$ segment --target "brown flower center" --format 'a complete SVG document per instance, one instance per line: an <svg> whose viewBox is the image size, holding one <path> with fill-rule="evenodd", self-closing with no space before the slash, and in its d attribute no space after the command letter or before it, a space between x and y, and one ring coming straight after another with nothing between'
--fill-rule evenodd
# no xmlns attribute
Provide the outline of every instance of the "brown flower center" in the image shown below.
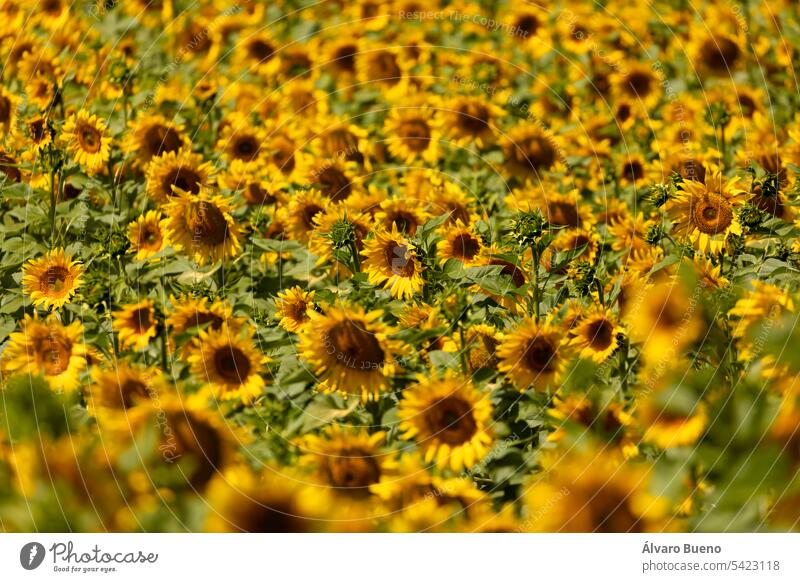
<svg viewBox="0 0 800 582"><path fill-rule="evenodd" d="M82 149L90 153L96 153L101 149L102 141L102 135L96 128L89 124L83 122L79 124L76 133L77 139Z"/></svg>
<svg viewBox="0 0 800 582"><path fill-rule="evenodd" d="M732 40L726 37L716 38L712 36L704 42L700 51L702 63L716 73L725 73L734 66L741 52L738 45Z"/></svg>
<svg viewBox="0 0 800 582"><path fill-rule="evenodd" d="M234 138L231 149L233 157L241 160L252 161L258 157L260 150L260 145L253 135L242 135Z"/></svg>
<svg viewBox="0 0 800 582"><path fill-rule="evenodd" d="M435 402L425 411L426 421L432 437L436 438L449 445L456 445L466 443L473 437L477 430L477 424L474 418L471 404L456 396L448 396Z"/></svg>
<svg viewBox="0 0 800 582"><path fill-rule="evenodd" d="M168 196L173 196L173 192L171 186L175 186L180 189L195 194L199 193L202 178L196 172L189 168L179 167L171 170L165 177L162 184L162 191Z"/></svg>
<svg viewBox="0 0 800 582"><path fill-rule="evenodd" d="M56 376L62 373L68 369L72 352L72 344L67 338L60 334L49 334L43 341L39 347L39 353L46 376Z"/></svg>
<svg viewBox="0 0 800 582"><path fill-rule="evenodd" d="M471 260L480 252L480 242L473 236L467 233L462 233L455 236L451 243L452 250L454 257L464 260Z"/></svg>
<svg viewBox="0 0 800 582"><path fill-rule="evenodd" d="M346 175L340 170L333 166L326 166L319 174L317 180L320 186L322 193L335 201L344 200L350 196L352 188L352 184Z"/></svg>
<svg viewBox="0 0 800 582"><path fill-rule="evenodd" d="M174 152L179 150L182 143L179 134L173 128L158 124L152 126L145 131L144 141L149 153L149 157L159 156L165 153Z"/></svg>
<svg viewBox="0 0 800 582"><path fill-rule="evenodd" d="M527 345L522 358L524 365L530 370L537 373L545 373L553 371L555 365L556 347L549 338L539 336L532 339Z"/></svg>
<svg viewBox="0 0 800 582"><path fill-rule="evenodd" d="M184 455L190 456L193 461L193 470L189 477L189 484L193 487L204 487L221 467L223 460L223 441L221 436L212 425L188 411L170 412L166 414L167 421L161 428L162 442L160 449L163 453L165 460L176 462Z"/></svg>
<svg viewBox="0 0 800 582"><path fill-rule="evenodd" d="M344 490L339 492L352 497L364 498L370 495L369 486L378 482L381 475L380 467L378 461L370 452L356 448L349 448L341 451L339 455L327 458L326 471L329 482L334 486Z"/></svg>
<svg viewBox="0 0 800 582"><path fill-rule="evenodd" d="M10 100L4 96L0 96L0 123L5 124L10 123L12 107Z"/></svg>
<svg viewBox="0 0 800 582"><path fill-rule="evenodd" d="M715 193L709 193L694 203L692 211L694 225L697 229L706 234L713 235L723 232L730 226L733 220L733 214L731 206L725 198Z"/></svg>
<svg viewBox="0 0 800 582"><path fill-rule="evenodd" d="M412 119L406 121L400 126L398 131L399 135L409 149L415 152L424 152L429 146L431 134L428 124L422 119Z"/></svg>
<svg viewBox="0 0 800 582"><path fill-rule="evenodd" d="M341 365L351 369L369 371L379 368L385 361L385 352L374 335L370 333L361 325L359 321L345 320L333 326L330 330L325 343L332 347L334 353L329 354Z"/></svg>
<svg viewBox="0 0 800 582"><path fill-rule="evenodd" d="M131 378L127 378L122 384L118 386L119 392L117 395L120 400L116 403L118 408L123 409L128 409L133 407L150 397L150 392L147 385L139 379Z"/></svg>
<svg viewBox="0 0 800 582"><path fill-rule="evenodd" d="M72 288L74 278L68 269L62 266L49 266L39 281L39 288L42 293L47 294L59 294L68 291Z"/></svg>
<svg viewBox="0 0 800 582"><path fill-rule="evenodd" d="M386 265L390 267L393 274L403 277L411 277L415 272L415 266L412 257L409 252L408 246L404 244L398 245L392 241L384 247L384 258Z"/></svg>
<svg viewBox="0 0 800 582"><path fill-rule="evenodd" d="M563 226L575 228L580 227L582 223L580 215L576 204L564 201L556 201L547 203L548 222L556 226Z"/></svg>
<svg viewBox="0 0 800 582"><path fill-rule="evenodd" d="M195 241L204 244L212 246L217 246L222 244L226 241L228 234L228 223L222 211L213 204L207 201L200 201L196 209L196 213L193 220L189 220L189 224L193 231Z"/></svg>
<svg viewBox="0 0 800 582"><path fill-rule="evenodd" d="M599 319L591 324L587 330L587 339L592 349L596 351L603 351L607 349L611 346L614 339L613 329L614 330L613 324L605 319Z"/></svg>
<svg viewBox="0 0 800 582"><path fill-rule="evenodd" d="M217 349L214 354L213 358L215 371L227 384L241 384L246 381L252 369L252 365L250 359L242 350L235 346L227 345Z"/></svg>
<svg viewBox="0 0 800 582"><path fill-rule="evenodd" d="M626 88L629 93L634 96L645 97L651 93L653 82L653 77L644 71L635 71L626 77Z"/></svg>
<svg viewBox="0 0 800 582"><path fill-rule="evenodd" d="M133 311L130 316L130 323L137 334L144 334L150 329L153 324L152 310L148 307L143 307Z"/></svg>
<svg viewBox="0 0 800 582"><path fill-rule="evenodd" d="M248 54L259 63L268 61L275 55L275 49L272 45L265 41L260 39L253 39L248 45Z"/></svg>
<svg viewBox="0 0 800 582"><path fill-rule="evenodd" d="M355 55L357 54L358 50L356 45L350 44L352 45L345 45L340 47L334 52L332 65L342 71L351 73L355 72Z"/></svg>

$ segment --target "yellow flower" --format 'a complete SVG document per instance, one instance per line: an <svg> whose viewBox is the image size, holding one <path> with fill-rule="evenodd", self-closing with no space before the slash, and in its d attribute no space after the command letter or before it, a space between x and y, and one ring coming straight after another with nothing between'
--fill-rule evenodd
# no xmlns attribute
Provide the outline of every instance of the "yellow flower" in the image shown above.
<svg viewBox="0 0 800 582"><path fill-rule="evenodd" d="M232 205L229 199L204 187L196 194L174 187L175 197L166 205L168 235L174 247L189 254L199 265L212 264L228 258L235 257L241 251L240 228L231 215Z"/></svg>
<svg viewBox="0 0 800 582"><path fill-rule="evenodd" d="M181 126L170 121L160 115L147 115L128 122L129 131L126 141L126 150L133 158L134 165L145 169L152 159L170 153L176 153L190 144L189 139L184 133Z"/></svg>
<svg viewBox="0 0 800 582"><path fill-rule="evenodd" d="M383 129L386 139L389 152L400 161L406 164L412 164L416 161L423 160L431 164L436 163L440 154L440 144L441 134L438 127L438 121L434 111L426 105L419 106L407 106L392 109L386 119Z"/></svg>
<svg viewBox="0 0 800 582"><path fill-rule="evenodd" d="M435 461L439 468L449 467L453 472L471 468L487 454L493 439L489 428L492 418L492 403L474 387L470 381L449 370L443 377L419 375L417 384L405 389L398 411L403 439L413 439L424 453L426 462Z"/></svg>
<svg viewBox="0 0 800 582"><path fill-rule="evenodd" d="M19 331L10 334L8 343L3 351L0 363L4 375L28 374L33 375L42 374L53 390L74 391L80 384L80 376L87 366L88 347L83 343L84 329L80 321L74 321L66 326L62 325L53 314L42 321L36 316L25 315L25 319L19 323Z"/></svg>
<svg viewBox="0 0 800 582"><path fill-rule="evenodd" d="M677 235L689 238L697 250L716 254L722 251L729 234L741 234L742 230L735 212L736 208L744 203L745 192L736 186L738 180L734 178L726 182L718 171L712 177L707 177L705 183L692 180L684 180L681 184L676 196L667 203L667 212L673 223L673 232Z"/></svg>
<svg viewBox="0 0 800 582"><path fill-rule="evenodd" d="M144 350L149 344L151 339L157 335L157 322L153 299L146 299L138 303L125 306L120 310L113 313L113 328L118 334L121 349L129 349Z"/></svg>
<svg viewBox="0 0 800 582"><path fill-rule="evenodd" d="M314 371L321 381L319 388L324 391L338 392L345 397L352 395L359 396L363 401L375 399L388 388L389 380L399 368L396 357L404 351L401 342L388 337L395 331L379 321L383 314L380 310L366 312L359 306L324 306L324 313L309 312L310 320L300 337L300 355L312 364Z"/></svg>
<svg viewBox="0 0 800 582"><path fill-rule="evenodd" d="M192 373L198 379L209 386L213 395L220 400L240 399L248 405L262 394L265 383L261 375L264 363L268 360L258 350L253 343L253 331L243 328L234 334L224 323L219 330L200 330L198 340L192 344L188 358Z"/></svg>
<svg viewBox="0 0 800 582"><path fill-rule="evenodd" d="M202 186L210 185L212 181L213 169L210 163L204 162L202 156L185 149L177 151L170 151L152 158L147 170L146 189L148 195L155 201L159 203L166 203L173 198L176 194L173 188L193 194L199 194Z"/></svg>
<svg viewBox="0 0 800 582"><path fill-rule="evenodd" d="M35 307L42 305L48 308L59 308L66 304L76 292L77 288L81 286L84 269L81 263L65 253L63 247L48 252L41 258L31 260L23 266L23 276L22 280L23 292L30 297Z"/></svg>
<svg viewBox="0 0 800 582"><path fill-rule="evenodd" d="M165 383L161 371L154 368L138 367L121 361L115 363L114 367L104 369L96 367L92 370L91 377L93 382L87 390L86 398L88 414L96 418L101 430L116 431L108 438L122 438L136 432L149 414L166 392ZM118 444L112 441L109 446Z"/></svg>
<svg viewBox="0 0 800 582"><path fill-rule="evenodd" d="M602 363L610 357L617 348L618 344L617 336L622 333L622 329L609 309L596 309L579 320L576 327L571 331L575 336L569 344L581 350L580 357L591 359L598 363Z"/></svg>
<svg viewBox="0 0 800 582"><path fill-rule="evenodd" d="M131 244L130 251L134 253L137 260L145 260L160 252L166 247L167 243L165 228L166 221L162 219L159 212L151 210L145 214L140 216L128 225L128 238Z"/></svg>
<svg viewBox="0 0 800 582"><path fill-rule="evenodd" d="M399 233L396 226L392 225L392 231L378 231L373 239L364 240L364 249L360 252L365 258L362 267L370 283L376 285L381 285L390 290L392 296L401 299L409 299L423 288L424 282L421 273L422 267L416 255L414 246L409 242L407 238Z"/></svg>
<svg viewBox="0 0 800 582"><path fill-rule="evenodd" d="M315 291L307 292L296 286L280 293L275 301L276 307L276 312L275 317L279 319L279 325L284 329L293 333L298 333L309 320L309 310L313 310L313 306Z"/></svg>
<svg viewBox="0 0 800 582"><path fill-rule="evenodd" d="M549 455L542 460L546 474L524 490L526 511L520 523L522 531L582 533L616 533L673 531L681 525L673 519L670 502L664 495L650 492L651 469L648 465L625 462L600 450L578 450L574 447L565 453Z"/></svg>
<svg viewBox="0 0 800 582"><path fill-rule="evenodd" d="M524 391L531 387L537 390L545 390L556 386L566 366L566 355L562 343L563 332L549 321L537 323L531 318L525 318L514 331L506 334L497 351L500 362L498 369L508 375L518 390Z"/></svg>
<svg viewBox="0 0 800 582"><path fill-rule="evenodd" d="M474 231L474 229L458 220L456 223L443 227L442 232L442 240L437 243L437 250L443 263L450 259L456 259L462 262L465 267L480 265L484 259L483 255L484 247L482 240Z"/></svg>
<svg viewBox="0 0 800 582"><path fill-rule="evenodd" d="M679 412L662 403L657 397L649 397L639 402L635 413L644 430L643 440L654 444L662 449L694 445L704 433L708 424L708 415L706 407L703 403L696 404L693 409L685 412Z"/></svg>
<svg viewBox="0 0 800 582"><path fill-rule="evenodd" d="M96 115L90 114L84 110L80 110L79 112L70 116L65 123L62 129L61 139L76 162L90 174L97 174L109 160L112 139L105 122Z"/></svg>

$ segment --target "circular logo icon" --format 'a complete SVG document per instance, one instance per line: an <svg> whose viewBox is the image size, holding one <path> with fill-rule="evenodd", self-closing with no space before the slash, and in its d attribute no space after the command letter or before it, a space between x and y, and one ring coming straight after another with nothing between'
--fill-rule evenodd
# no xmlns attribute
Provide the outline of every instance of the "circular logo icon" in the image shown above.
<svg viewBox="0 0 800 582"><path fill-rule="evenodd" d="M27 570L33 570L40 566L45 557L45 549L43 545L37 542L30 542L23 546L20 552L20 562L23 568Z"/></svg>

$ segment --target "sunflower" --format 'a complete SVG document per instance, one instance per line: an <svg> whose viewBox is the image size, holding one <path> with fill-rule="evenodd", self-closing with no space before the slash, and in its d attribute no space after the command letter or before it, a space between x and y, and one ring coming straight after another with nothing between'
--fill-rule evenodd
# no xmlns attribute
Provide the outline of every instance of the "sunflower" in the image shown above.
<svg viewBox="0 0 800 582"><path fill-rule="evenodd" d="M8 377L18 374L42 375L52 389L70 392L79 387L81 373L86 369L89 350L83 342L84 329L80 321L74 321L66 326L62 325L54 315L50 315L44 320L26 314L19 326L19 330L10 334L8 342L2 353L0 364L3 374Z"/></svg>
<svg viewBox="0 0 800 582"><path fill-rule="evenodd" d="M581 318L572 332L576 336L568 343L580 350L580 356L591 359L598 363L606 361L618 347L618 337L622 332L622 328L609 309L597 309Z"/></svg>
<svg viewBox="0 0 800 582"><path fill-rule="evenodd" d="M775 320L789 313L794 313L796 309L794 301L788 291L775 285L754 280L750 282L752 289L747 291L728 312L728 316L733 320L734 326L732 332L740 344L740 359L745 360L753 358L756 354L754 341L758 335L767 333Z"/></svg>
<svg viewBox="0 0 800 582"><path fill-rule="evenodd" d="M189 138L184 134L182 126L169 121L161 115L147 115L129 122L129 131L126 141L126 151L134 157L134 163L137 167L145 168L153 158L169 153L176 153L190 145Z"/></svg>
<svg viewBox="0 0 800 582"><path fill-rule="evenodd" d="M207 503L214 511L209 511L203 529L208 532L265 533L304 533L324 530L326 514L324 508L333 502L323 493L305 485L297 478L277 468L267 467L258 475L243 467L235 467L223 473L222 478L211 481L206 494Z"/></svg>
<svg viewBox="0 0 800 582"><path fill-rule="evenodd" d="M723 250L728 234L742 234L742 229L735 210L744 203L745 192L737 187L737 178L726 181L718 171L712 177L707 177L705 183L687 179L681 183L675 197L668 202L667 212L673 223L673 231L690 239L697 250L718 254Z"/></svg>
<svg viewBox="0 0 800 582"><path fill-rule="evenodd" d="M623 308L623 317L633 341L641 342L644 358L649 363L661 361L668 362L684 353L686 347L702 335L704 327L696 300L689 297L683 285L679 282L651 285L635 282L630 290L630 300L626 299Z"/></svg>
<svg viewBox="0 0 800 582"><path fill-rule="evenodd" d="M96 115L90 114L83 109L69 117L62 128L61 139L76 162L90 174L97 174L109 160L112 139L106 123Z"/></svg>
<svg viewBox="0 0 800 582"><path fill-rule="evenodd" d="M321 381L319 388L331 392L335 391L346 397L352 395L359 396L363 401L375 399L388 388L389 380L399 368L396 356L403 354L403 343L388 337L395 331L379 321L383 312L378 310L366 312L359 306L334 305L326 307L324 313L309 312L310 320L300 337L300 352L302 357L312 364L314 371Z"/></svg>
<svg viewBox="0 0 800 582"><path fill-rule="evenodd" d="M399 48L393 47L376 47L364 38L359 44L358 50L354 56L357 75L361 83L369 85L374 84L384 90L397 91L405 86L406 71L409 67L409 63L404 58Z"/></svg>
<svg viewBox="0 0 800 582"><path fill-rule="evenodd" d="M426 462L435 461L439 468L449 467L453 472L471 468L487 454L493 439L488 425L491 421L493 408L488 398L480 393L468 380L449 370L442 378L431 375L418 375L416 384L404 390L402 399L398 407L399 425L403 438L409 440L413 439L424 453Z"/></svg>
<svg viewBox="0 0 800 582"><path fill-rule="evenodd" d="M446 102L440 114L442 118L442 129L449 140L460 146L468 146L474 143L478 148L485 148L493 144L496 138L497 122L505 113L500 107L480 96L468 96L464 95L454 97Z"/></svg>
<svg viewBox="0 0 800 582"><path fill-rule="evenodd" d="M231 215L232 204L230 199L205 187L196 194L174 187L174 198L166 205L168 235L174 247L187 253L201 266L237 256L241 250L241 235L240 228Z"/></svg>
<svg viewBox="0 0 800 582"><path fill-rule="evenodd" d="M136 350L144 350L157 334L157 320L153 299L146 299L138 303L125 306L120 310L113 313L113 329L117 331L120 345L122 349L132 348Z"/></svg>
<svg viewBox="0 0 800 582"><path fill-rule="evenodd" d="M28 261L23 267L23 293L30 296L34 306L44 306L51 309L57 309L68 303L83 282L84 267L79 261L73 260L72 255L67 255L62 247L48 252L42 257Z"/></svg>
<svg viewBox="0 0 800 582"><path fill-rule="evenodd" d="M39 114L27 121L26 126L27 132L30 137L35 152L39 153L46 149L53 141L55 132L48 119Z"/></svg>
<svg viewBox="0 0 800 582"><path fill-rule="evenodd" d="M483 254L484 246L482 241L471 226L466 226L459 220L453 225L445 226L442 230L442 240L437 243L437 250L442 263L450 259L455 259L462 262L466 268L481 264L484 259Z"/></svg>
<svg viewBox="0 0 800 582"><path fill-rule="evenodd" d="M401 162L410 165L420 160L435 164L440 154L440 136L439 123L435 111L427 105L407 106L393 108L385 120L383 129L389 152Z"/></svg>
<svg viewBox="0 0 800 582"><path fill-rule="evenodd" d="M392 231L378 231L373 239L364 240L364 248L361 252L365 259L362 265L363 270L367 273L369 282L375 285L382 285L386 289L390 290L392 297L403 299L409 299L425 285L421 274L422 266L416 256L415 247L409 242L407 238L399 233L396 226L392 225Z"/></svg>
<svg viewBox="0 0 800 582"><path fill-rule="evenodd" d="M226 125L223 130L217 143L217 149L228 162L238 160L250 167L251 171L258 166L261 160L263 144L266 138L264 130L253 126L245 118Z"/></svg>
<svg viewBox="0 0 800 582"><path fill-rule="evenodd" d="M290 199L287 211L287 230L292 239L302 243L308 242L315 228L315 218L326 210L331 201L317 190L312 189L295 193L294 197Z"/></svg>
<svg viewBox="0 0 800 582"><path fill-rule="evenodd" d="M188 359L193 376L207 384L216 398L223 400L240 399L247 404L251 403L262 394L265 383L261 375L268 359L260 353L253 343L253 330L243 327L235 334L224 323L220 329L200 330L198 339L192 345Z"/></svg>
<svg viewBox="0 0 800 582"><path fill-rule="evenodd" d="M186 149L176 151L170 151L152 158L147 173L147 194L155 201L159 203L166 203L176 195L172 187L194 194L199 194L202 186L209 185L211 181L213 168L209 162L203 162L202 155L193 153Z"/></svg>
<svg viewBox="0 0 800 582"><path fill-rule="evenodd" d="M460 348L466 352L467 361L471 370L475 371L483 369L495 369L498 363L497 350L504 335L491 325L483 324L477 324L468 328L464 334L464 345Z"/></svg>
<svg viewBox="0 0 800 582"><path fill-rule="evenodd" d="M665 450L671 448L694 445L704 433L708 425L708 415L706 407L703 403L697 403L691 410L680 411L677 406L668 401L664 403L659 397L650 397L640 401L635 412L637 418L644 430L643 440Z"/></svg>
<svg viewBox="0 0 800 582"><path fill-rule="evenodd" d="M539 323L530 318L525 318L521 324L512 332L506 334L497 351L500 362L498 369L508 375L518 390L524 391L531 387L537 390L544 390L557 384L566 366L566 351L562 345L563 332L550 321Z"/></svg>
<svg viewBox="0 0 800 582"><path fill-rule="evenodd" d="M227 324L229 328L233 327L235 321L232 315L232 309L229 305L218 299L211 301L206 297L196 298L189 295L185 295L178 298L170 297L174 310L167 316L167 322L175 334L183 334L195 328L201 328L207 324L208 328L217 330L221 328L223 324Z"/></svg>
<svg viewBox="0 0 800 582"><path fill-rule="evenodd" d="M304 174L304 181L312 187L334 202L346 201L350 196L363 191L363 184L356 178L359 174L359 167L356 162L348 161L340 157L328 158L314 158L303 164L305 169Z"/></svg>
<svg viewBox="0 0 800 582"><path fill-rule="evenodd" d="M158 369L133 366L124 362L117 362L113 368L94 368L91 373L92 383L88 388L86 394L87 410L91 416L95 417L101 428L120 431L126 436L137 430L146 416L151 413L151 409L166 392L163 376Z"/></svg>
<svg viewBox="0 0 800 582"><path fill-rule="evenodd" d="M555 429L548 437L549 442L561 442L570 431L576 439L583 439L587 431L600 437L602 442L619 448L622 458L632 458L638 455L639 450L635 440L635 434L632 429L633 425L633 417L618 403L613 401L605 403L595 401L587 396L576 394L564 395L556 395L553 401L553 408L547 412Z"/></svg>
<svg viewBox="0 0 800 582"><path fill-rule="evenodd" d="M0 136L4 137L8 135L15 129L18 110L18 106L19 98L4 88L0 88Z"/></svg>
<svg viewBox="0 0 800 582"><path fill-rule="evenodd" d="M298 333L310 319L308 311L313 309L315 291L304 291L298 285L292 288L278 293L278 298L275 300L276 310L275 316L279 321L278 325L287 331L294 333Z"/></svg>
<svg viewBox="0 0 800 582"><path fill-rule="evenodd" d="M166 220L161 219L160 213L156 211L150 210L145 214L140 216L128 225L128 238L131 244L130 252L135 253L135 258L141 261L145 260L160 252L167 246L166 225Z"/></svg>
<svg viewBox="0 0 800 582"><path fill-rule="evenodd" d="M279 53L282 47L265 29L255 30L246 30L242 31L235 46L234 59L247 71L263 77L268 77L275 74L280 66L280 60Z"/></svg>
<svg viewBox="0 0 800 582"><path fill-rule="evenodd" d="M673 519L671 503L665 494L651 492L652 468L646 464L627 461L621 463L617 457L601 450L579 450L573 447L564 453L556 453L545 456L542 461L546 472L544 477L533 482L524 492L526 511L522 519L522 531L585 533L596 532L620 533L673 531L678 525Z"/></svg>
<svg viewBox="0 0 800 582"><path fill-rule="evenodd" d="M368 500L373 496L370 487L379 482L386 469L390 454L383 451L386 433L382 431L369 434L363 429L333 424L325 428L321 435L307 435L298 443L301 450L299 465L312 471L316 479L344 499L357 502Z"/></svg>
<svg viewBox="0 0 800 582"><path fill-rule="evenodd" d="M424 201L411 198L409 197L384 199L375 213L374 220L385 229L390 230L395 226L400 233L413 237L418 228L424 224L430 217Z"/></svg>
<svg viewBox="0 0 800 582"><path fill-rule="evenodd" d="M561 157L561 148L555 136L548 130L543 129L536 124L522 124L514 127L507 133L503 141L503 148L506 167L510 174L517 177L522 181L531 180L535 182L541 179L544 172L554 167Z"/></svg>

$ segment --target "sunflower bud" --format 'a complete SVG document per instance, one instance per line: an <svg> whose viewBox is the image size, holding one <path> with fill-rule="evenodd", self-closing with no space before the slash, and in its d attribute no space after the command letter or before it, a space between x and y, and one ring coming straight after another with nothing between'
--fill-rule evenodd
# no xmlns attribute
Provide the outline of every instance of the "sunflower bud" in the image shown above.
<svg viewBox="0 0 800 582"><path fill-rule="evenodd" d="M541 236L547 226L547 221L543 216L539 209L532 211L518 213L512 225L512 235L519 245L523 247L532 246Z"/></svg>

